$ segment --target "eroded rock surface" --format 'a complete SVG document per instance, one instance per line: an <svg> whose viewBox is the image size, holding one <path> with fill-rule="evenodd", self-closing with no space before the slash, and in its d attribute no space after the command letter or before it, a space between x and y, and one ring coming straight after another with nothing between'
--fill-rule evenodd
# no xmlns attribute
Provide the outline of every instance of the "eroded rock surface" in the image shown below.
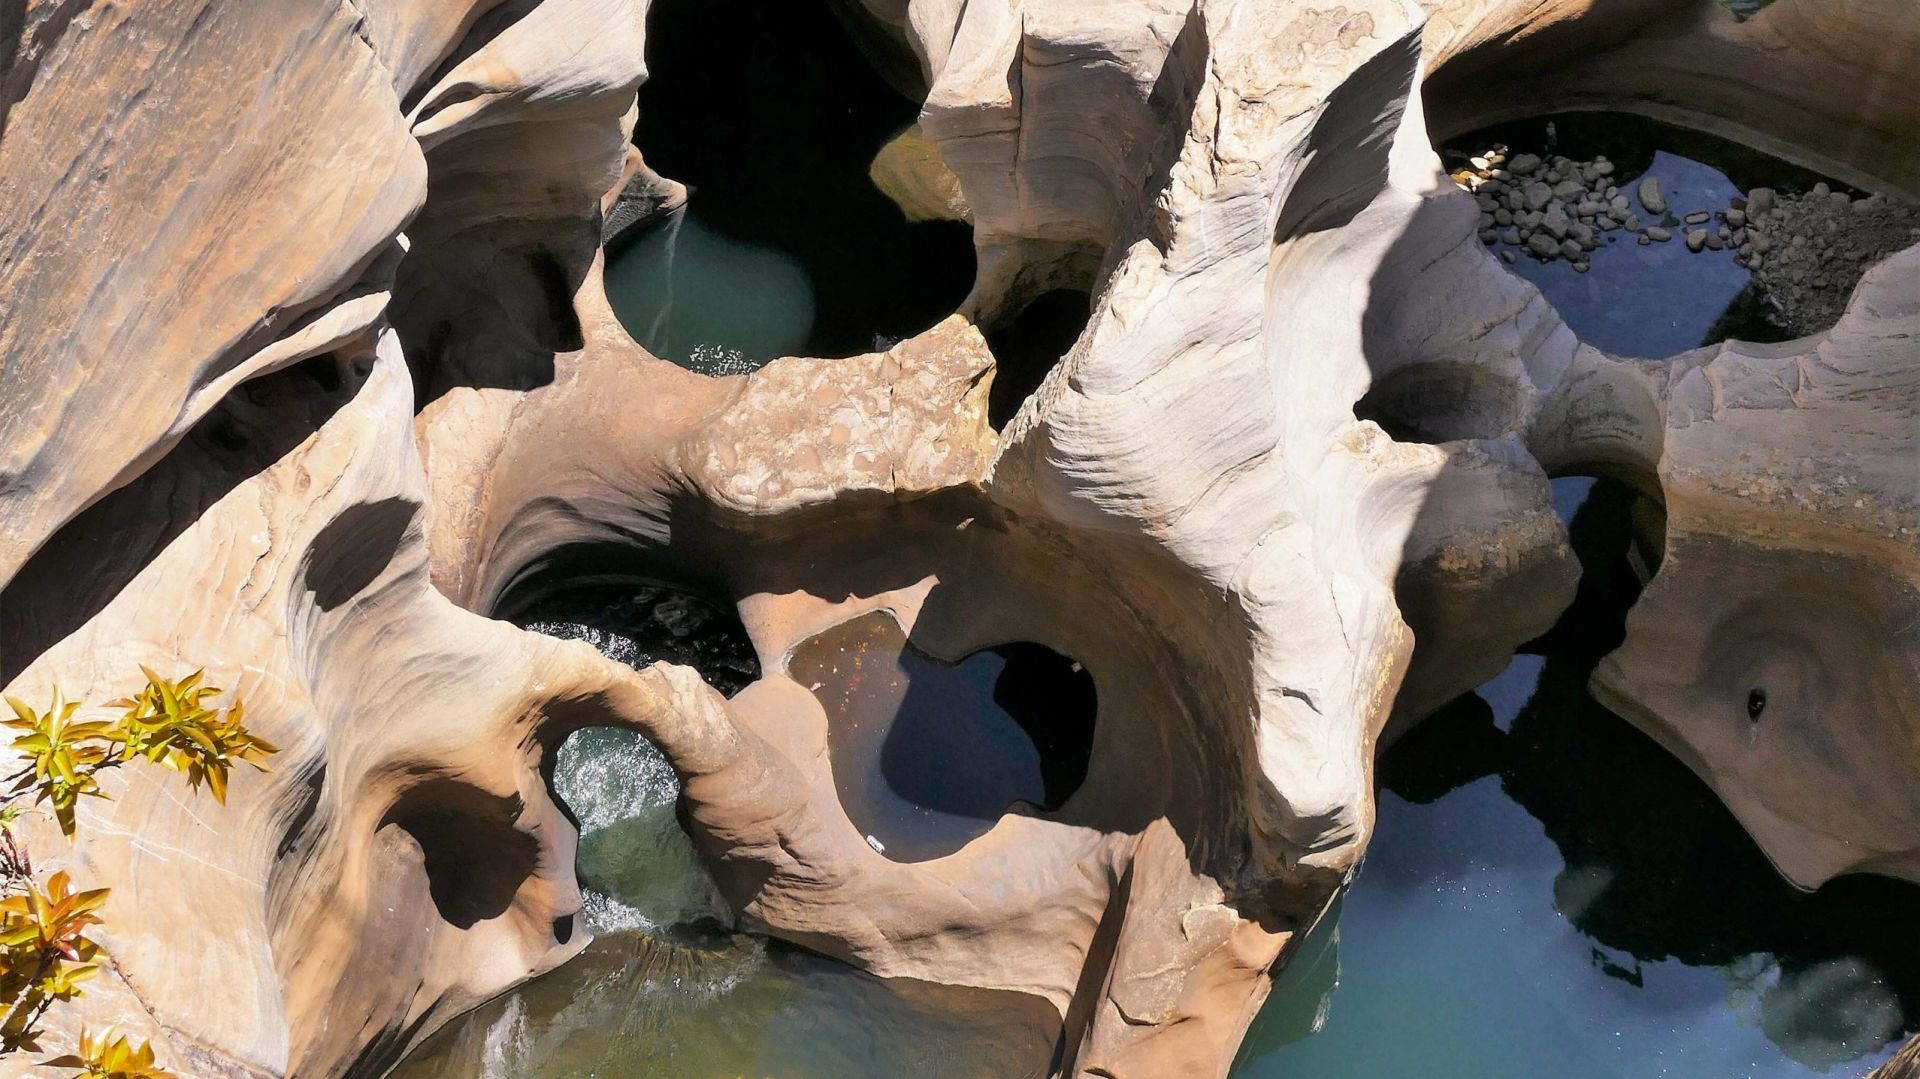
<svg viewBox="0 0 1920 1079"><path fill-rule="evenodd" d="M1917 416L1920 249L1875 268L1831 333L1783 346L1730 345L1664 360L1621 360L1584 344L1479 242L1480 208L1440 171L1422 94L1487 57L1555 58L1595 28L1670 50L1647 4L1565 6L1358 0L1329 7L1232 0L862 0L841 5L899 84L925 90L920 126L971 212L981 269L962 312L893 348L838 361L785 357L750 375L709 379L650 357L618 327L600 285L603 219L630 191L675 196L628 146L646 42L634 0L376 3L319 14L213 0L189 13L29 10L0 128L6 285L0 621L9 694L117 696L134 665L209 670L284 753L275 773L240 778L225 810L185 801L162 783L115 773L115 802L87 805L75 848L34 826L42 862L111 888L113 971L52 1034L116 1021L198 1073L376 1074L445 1019L582 948L569 826L542 778L542 756L581 725L629 725L657 744L682 778L685 819L738 922L883 974L1034 994L1060 1013L1067 1075L1223 1075L1278 963L1349 879L1371 833L1375 746L1498 669L1571 601L1577 570L1546 481L1569 471L1622 475L1654 506L1642 558L1659 569L1599 687L1705 776L1796 883L1861 869L1920 879ZM1055 810L1013 810L951 856L892 860L855 830L835 795L823 703L784 669L791 648L826 628L883 611L936 658L1030 640L1085 664L1101 701L1085 782ZM682 667L638 671L488 618L508 594L584 551L736 602L763 674L728 702ZM1774 137L1901 184L1911 179L1907 100L1839 103L1820 80L1882 67L1880 45L1851 59L1789 59L1798 104ZM999 431L988 418L996 361L982 334L1060 287L1092 295L1086 329ZM1810 19L1837 41L1906 41L1905 8L1865 22L1809 0L1781 0L1745 24L1686 8L1716 63L1744 63L1776 27ZM1847 109L1884 159L1819 127ZM1584 68L1585 93L1628 92Z"/></svg>

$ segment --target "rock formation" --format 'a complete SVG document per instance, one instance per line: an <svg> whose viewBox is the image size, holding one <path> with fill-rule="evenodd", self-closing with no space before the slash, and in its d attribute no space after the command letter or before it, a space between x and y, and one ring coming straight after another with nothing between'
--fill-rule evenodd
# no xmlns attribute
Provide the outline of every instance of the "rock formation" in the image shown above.
<svg viewBox="0 0 1920 1079"><path fill-rule="evenodd" d="M29 835L43 862L111 888L110 973L75 1012L155 1039L163 1058L197 1074L376 1075L441 1022L579 949L571 828L542 779L542 757L582 725L629 725L657 743L682 777L685 818L739 922L883 974L1035 994L1059 1009L1067 1075L1223 1075L1278 963L1350 877L1371 832L1375 746L1496 671L1570 602L1578 569L1550 500L1549 474L1617 474L1648 499L1653 580L1598 688L1709 780L1790 879L1807 886L1855 869L1920 879L1920 491L1920 248L1875 268L1833 330L1783 347L1730 344L1661 361L1614 358L1584 344L1480 243L1480 208L1443 173L1429 141L1426 98L1482 66L1618 40L1645 82L1573 68L1581 100L1644 104L1673 83L1672 39L1634 37L1666 3L1532 4L1355 0L1330 8L1236 0L865 0L840 6L897 82L925 91L920 127L961 188L980 254L976 288L956 316L885 351L713 380L647 356L614 320L601 288L603 212L675 193L628 148L645 44L637 0L371 1L318 12L273 0L213 0L183 11L44 3L26 11L0 101L0 348L7 388L0 406L0 664L11 695L116 697L135 664L212 671L284 753L273 774L240 777L225 809L180 801L161 784L122 778L70 849L42 822ZM1102 702L1086 783L1055 812L1011 812L954 856L909 864L872 850L836 800L821 703L783 670L791 647L832 624L884 610L935 656L1030 639L1085 663ZM1911 89L1850 106L1818 81L1870 85L1920 25L1898 4L1863 22L1832 0L1782 0L1747 24L1709 2L1682 4L1701 64L1748 65L1766 26L1816 25L1842 45L1786 60L1795 110L1748 117L1750 141L1914 189ZM766 673L729 702L680 667L633 670L487 617L585 550L734 599ZM1095 296L1086 329L1007 425L989 423L990 328L1061 287ZM1438 113L1484 116L1468 94Z"/></svg>

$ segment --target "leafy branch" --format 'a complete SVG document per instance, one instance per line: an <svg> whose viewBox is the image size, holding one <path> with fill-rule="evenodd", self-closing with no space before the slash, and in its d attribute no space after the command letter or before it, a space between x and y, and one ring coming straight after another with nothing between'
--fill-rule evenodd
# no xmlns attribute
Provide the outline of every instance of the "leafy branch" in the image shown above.
<svg viewBox="0 0 1920 1079"><path fill-rule="evenodd" d="M132 696L109 702L122 713L113 721L75 720L82 702L64 700L57 690L44 713L11 696L4 698L14 717L0 724L19 732L11 747L25 758L23 768L1 781L11 785L0 813L0 1010L0 1055L37 1047L38 1024L52 1003L82 996L80 985L97 974L103 949L85 933L103 922L98 913L108 898L109 889L75 891L66 871L53 873L44 889L35 882L31 858L15 829L29 805L49 804L64 836L74 836L78 801L84 797L108 798L96 778L103 771L136 761L160 765L185 776L191 791L204 786L224 805L231 768L238 761L267 772L265 761L278 747L245 730L243 708L237 699L220 709L207 704L225 692L203 682L204 670L171 681L142 666L147 685ZM82 1029L77 1052L41 1062L42 1067L80 1068L74 1079L170 1079L171 1073L157 1067L151 1046L106 1034L97 1037Z"/></svg>

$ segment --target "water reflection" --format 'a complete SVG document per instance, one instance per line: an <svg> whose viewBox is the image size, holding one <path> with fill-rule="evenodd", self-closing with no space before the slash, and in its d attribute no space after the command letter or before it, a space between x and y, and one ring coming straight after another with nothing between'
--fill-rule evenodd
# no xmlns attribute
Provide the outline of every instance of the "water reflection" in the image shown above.
<svg viewBox="0 0 1920 1079"><path fill-rule="evenodd" d="M1689 252L1676 221L1674 240L1642 246L1629 233L1613 232L1591 254L1591 272L1582 274L1565 261L1543 262L1522 256L1510 269L1535 284L1578 335L1591 345L1620 354L1658 358L1689 350L1709 339L1722 317L1748 289L1752 274L1734 262L1735 250ZM1672 215L1679 219L1695 211L1723 211L1740 191L1719 169L1661 150L1642 175L1659 179ZM1660 221L1631 196L1649 224ZM1634 177L1619 186L1630 194L1641 177Z"/></svg>
<svg viewBox="0 0 1920 1079"><path fill-rule="evenodd" d="M971 288L974 265L971 229L956 222L911 222L867 177L868 163L886 141L915 118L919 105L891 89L866 60L826 4L775 4L749 0L655 0L648 13L649 78L640 91L640 119L634 138L652 168L691 187L686 210L608 255L608 295L623 325L652 352L710 374L750 370L782 355L843 356L863 353L923 331L954 311Z"/></svg>
<svg viewBox="0 0 1920 1079"><path fill-rule="evenodd" d="M813 284L799 262L778 248L731 238L706 224L696 209L687 206L609 255L604 276L609 301L631 336L652 353L708 375L733 375L756 369L775 357L803 353L815 322Z"/></svg>
<svg viewBox="0 0 1920 1079"><path fill-rule="evenodd" d="M1559 154L1586 161L1603 155L1616 165L1615 183L1647 226L1667 223L1675 238L1642 246L1632 234L1615 231L1591 255L1591 271L1580 275L1565 261L1541 263L1523 254L1509 268L1536 285L1576 333L1589 343L1620 355L1659 358L1729 339L1770 342L1792 338L1747 270L1735 263L1733 250L1688 252L1683 241L1685 216L1695 211L1726 211L1731 198L1758 187L1771 187L1783 194L1804 192L1823 180L1839 191L1844 185L1736 142L1632 114L1611 112L1581 112L1544 115L1502 124L1447 140L1449 167L1466 165L1466 155L1503 143L1516 153ZM1638 183L1645 175L1660 179L1668 214L1652 214L1638 198Z"/></svg>
<svg viewBox="0 0 1920 1079"><path fill-rule="evenodd" d="M1303 1009L1316 1008L1325 974L1288 968L1250 1035L1235 1073L1243 1078L1364 1076L1779 1077L1857 1073L1886 1056L1920 1021L1920 942L1909 929L1920 914L1920 888L1876 877L1843 878L1808 896L1787 885L1708 789L1654 742L1595 704L1584 688L1596 659L1615 644L1635 583L1621 560L1631 494L1600 483L1575 519L1574 543L1588 570L1575 611L1510 672L1416 728L1382 758L1378 830L1365 867L1339 913L1338 982L1321 1032L1300 1038Z"/></svg>
<svg viewBox="0 0 1920 1079"><path fill-rule="evenodd" d="M1076 663L1039 645L1019 643L983 650L950 665L915 649L890 613L876 612L833 627L798 646L788 664L789 675L820 698L830 721L829 746L838 795L852 822L892 859L918 861L949 854L983 833L1015 804L1056 809L1084 780L1093 733L1095 694L1092 678Z"/></svg>

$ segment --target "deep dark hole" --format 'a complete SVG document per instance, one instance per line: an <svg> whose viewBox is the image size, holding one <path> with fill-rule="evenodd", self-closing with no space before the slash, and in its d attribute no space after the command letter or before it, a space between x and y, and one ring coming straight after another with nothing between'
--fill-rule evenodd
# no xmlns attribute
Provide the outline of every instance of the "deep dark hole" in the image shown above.
<svg viewBox="0 0 1920 1079"><path fill-rule="evenodd" d="M1039 754L1044 795L1039 804L1046 810L1058 809L1084 782L1090 755L1097 701L1093 679L1081 665L1041 645L1022 642L987 650L1001 659L1002 666L993 688L993 703L1025 731Z"/></svg>
<svg viewBox="0 0 1920 1079"><path fill-rule="evenodd" d="M1523 650L1546 657L1538 687L1505 732L1496 726L1490 706L1477 693L1463 696L1412 730L1380 758L1381 784L1407 801L1428 802L1483 776L1497 775L1505 792L1539 821L1566 861L1562 877L1585 874L1610 881L1597 898L1570 912L1572 924L1599 943L1642 963L1673 959L1695 966L1724 966L1756 952L1775 955L1784 977L1834 963L1868 963L1900 1000L1903 1036L1920 1026L1920 936L1904 930L1920 918L1920 886L1870 875L1842 876L1809 895L1784 880L1708 785L1655 741L1596 702L1587 688L1594 667L1624 636L1625 616L1640 590L1627 558L1634 491L1603 478L1572 519L1571 538L1584 570L1577 600L1552 631ZM1760 1009L1770 1037L1784 1045L1814 1030L1832 1037L1848 1019L1811 1009L1770 988L1763 990ZM1607 965L1607 972L1630 981L1639 976L1638 963Z"/></svg>
<svg viewBox="0 0 1920 1079"><path fill-rule="evenodd" d="M890 615L882 612L856 618L800 644L789 661L789 675L819 697L829 717L829 745L837 787L850 819L896 860L916 861L951 853L986 831L1011 808L1023 803L1044 811L1060 808L1086 778L1098 705L1092 676L1076 662L1036 643L1017 642L975 652L953 664L918 650Z"/></svg>
<svg viewBox="0 0 1920 1079"><path fill-rule="evenodd" d="M1090 318L1091 295L1083 290L1053 290L1035 299L1010 322L985 334L997 367L989 398L989 421L995 429L1004 428L1083 332Z"/></svg>
<svg viewBox="0 0 1920 1079"><path fill-rule="evenodd" d="M917 334L953 312L970 291L974 269L971 228L958 222L911 223L871 182L866 172L876 151L917 116L918 105L888 87L825 4L726 0L659 0L649 10L649 81L642 87L636 141L653 169L693 188L689 206L705 223L736 237L781 248L800 262L811 277L817 309L808 354L838 357L872 351L876 335L897 339Z"/></svg>
<svg viewBox="0 0 1920 1079"><path fill-rule="evenodd" d="M761 676L757 654L734 607L703 582L681 581L627 549L596 545L581 545L554 552L512 586L497 606L495 615L549 636L587 641L608 657L640 670L658 660L693 667L713 687L729 697Z"/></svg>

